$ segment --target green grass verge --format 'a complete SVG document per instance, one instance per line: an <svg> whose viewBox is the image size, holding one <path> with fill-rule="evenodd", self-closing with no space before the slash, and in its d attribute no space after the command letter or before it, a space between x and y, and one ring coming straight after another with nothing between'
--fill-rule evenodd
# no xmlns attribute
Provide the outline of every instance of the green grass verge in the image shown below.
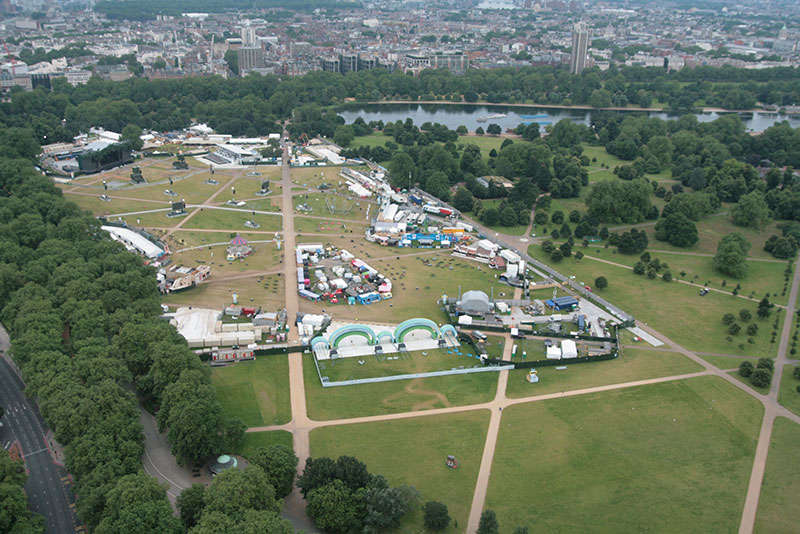
<svg viewBox="0 0 800 534"><path fill-rule="evenodd" d="M283 445L291 449L293 446L293 437L291 433L287 431L280 430L276 431L271 431L246 433L241 447L236 452L243 457L248 458L260 448L265 448L275 444Z"/></svg>
<svg viewBox="0 0 800 534"><path fill-rule="evenodd" d="M459 348L463 355L458 355L451 349L437 349L380 355L372 355L360 357L348 357L319 361L318 363L322 376L327 376L331 382L346 380L448 370L456 367L467 368L483 366L473 353L471 347L463 343Z"/></svg>
<svg viewBox="0 0 800 534"><path fill-rule="evenodd" d="M486 402L494 398L498 376L496 372L490 372L368 384L323 388L319 380L312 354L304 354L303 359L303 366L308 414L311 419L326 420L418 411Z"/></svg>
<svg viewBox="0 0 800 534"><path fill-rule="evenodd" d="M738 529L763 411L762 404L716 377L699 378L513 406L504 411L485 507L496 511L499 523L509 529L524 525L538 532L639 532L656 530L666 532L726 532Z"/></svg>
<svg viewBox="0 0 800 534"><path fill-rule="evenodd" d="M575 364L563 363L567 368L559 371L554 367L542 367L537 370L540 381L532 385L525 380L529 370L519 369L510 372L507 387L507 396L514 398L526 397L558 392L667 376L686 374L703 370L701 365L678 353L625 348L617 359L606 361Z"/></svg>
<svg viewBox="0 0 800 534"><path fill-rule="evenodd" d="M482 410L457 414L423 417L383 422L319 428L310 432L311 457L351 455L364 462L372 473L382 474L391 485L407 484L415 487L421 494L420 504L433 499L447 505L450 515L458 524L458 529L452 524L445 532L463 532L466 526L489 422L489 411ZM402 526L393 532L406 534L424 532L419 508L407 518ZM446 455L454 455L460 462L459 469L450 469L445 465Z"/></svg>
<svg viewBox="0 0 800 534"><path fill-rule="evenodd" d="M201 212L195 215L184 224L182 228L189 229L195 228L204 229L214 229L246 232L249 229L243 224L248 220L254 220L261 225L257 230L262 231L280 231L282 228L282 217L275 215L268 215L256 213L254 216L251 211L243 209L214 209L206 207L207 208L200 208ZM175 222L168 225L171 226L177 223ZM168 221L171 219L164 219Z"/></svg>
<svg viewBox="0 0 800 534"><path fill-rule="evenodd" d="M797 527L800 522L800 510L796 505L800 496L800 468L796 460L800 451L800 426L786 418L777 417L774 424L767 461L754 528L755 533L772 534L797 532Z"/></svg>
<svg viewBox="0 0 800 534"><path fill-rule="evenodd" d="M739 375L738 370L728 372L728 374L738 381L745 385L749 388L763 395L767 395L769 393L770 387L757 387L752 384L749 377L746 378Z"/></svg>
<svg viewBox="0 0 800 534"><path fill-rule="evenodd" d="M800 386L800 381L793 377L793 372L796 365L784 365L782 373L781 381L778 393L778 399L779 403L794 413L800 416L800 392L797 391L797 387Z"/></svg>
<svg viewBox="0 0 800 534"><path fill-rule="evenodd" d="M239 417L250 427L266 425L281 424L288 422L291 418L288 366L288 359L286 355L258 356L255 361L238 363L212 369L212 382L216 389L218 399L226 415L230 417Z"/></svg>
<svg viewBox="0 0 800 534"><path fill-rule="evenodd" d="M698 288L675 282L665 283L660 278L652 280L633 274L632 270L587 259L579 260L569 258L553 266L564 275L574 275L578 281L594 285L594 280L601 275L607 278L609 286L597 293L682 346L695 351L764 357L774 357L777 351L777 343L770 343L776 310L768 319L752 319L760 328L752 344L747 342L748 336L743 331L729 340L728 327L720 321L727 312L736 313L743 308L749 309L755 318L757 303L728 295L712 292L702 298L698 295ZM539 245L531 245L529 249L530 256L551 264Z"/></svg>
<svg viewBox="0 0 800 534"><path fill-rule="evenodd" d="M708 362L722 370L738 368L739 364L746 359L754 364L758 361L754 358L717 356L712 355L698 354L698 356Z"/></svg>

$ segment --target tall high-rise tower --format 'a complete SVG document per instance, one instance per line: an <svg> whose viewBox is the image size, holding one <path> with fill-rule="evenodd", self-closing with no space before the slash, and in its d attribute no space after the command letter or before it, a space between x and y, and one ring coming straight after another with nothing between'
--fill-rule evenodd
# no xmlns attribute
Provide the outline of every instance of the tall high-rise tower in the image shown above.
<svg viewBox="0 0 800 534"><path fill-rule="evenodd" d="M570 72L574 74L580 73L585 67L590 32L585 22L579 22L574 25L572 35L572 48L570 62Z"/></svg>
<svg viewBox="0 0 800 534"><path fill-rule="evenodd" d="M243 26L241 32L242 46L248 47L252 47L257 45L256 34L256 29L248 24Z"/></svg>

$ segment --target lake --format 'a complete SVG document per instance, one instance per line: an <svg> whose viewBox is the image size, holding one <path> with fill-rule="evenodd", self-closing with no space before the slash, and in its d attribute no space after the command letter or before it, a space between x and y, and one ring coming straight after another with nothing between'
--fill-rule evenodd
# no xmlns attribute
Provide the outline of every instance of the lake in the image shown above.
<svg viewBox="0 0 800 534"><path fill-rule="evenodd" d="M426 122L442 123L452 130L463 124L472 132L479 126L485 129L491 123L497 124L504 130L515 127L524 122L538 122L543 126L556 123L563 118L589 125L593 110L560 108L520 107L497 105L429 104L350 104L337 111L349 125L359 116L367 122L378 120L385 122L404 121L410 117L418 127ZM748 131L760 132L777 123L786 120L794 128L800 127L800 117L767 112L755 112L751 113L738 113ZM681 116L660 112L644 112L633 109L622 113L643 113L666 120L674 120ZM700 122L707 122L715 120L726 113L705 112L695 114ZM506 114L501 118L487 118L484 122L478 119L497 114Z"/></svg>

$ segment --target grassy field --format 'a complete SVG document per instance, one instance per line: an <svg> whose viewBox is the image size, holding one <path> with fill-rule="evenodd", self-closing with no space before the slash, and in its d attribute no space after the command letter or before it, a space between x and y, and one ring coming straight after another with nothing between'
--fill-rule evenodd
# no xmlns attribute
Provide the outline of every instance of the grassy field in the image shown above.
<svg viewBox="0 0 800 534"><path fill-rule="evenodd" d="M740 284L739 295L761 299L766 293L770 293L770 301L779 304L787 304L788 295L783 295L784 273L787 264L782 262L748 261L748 270L746 275L740 279L729 278L715 270L713 266L713 258L706 256L696 256L663 252L650 252L652 259L659 259L662 264L667 263L674 278L686 280L691 282L731 293L737 284ZM590 262L596 258L633 267L639 260L639 254L628 255L617 253L616 249L610 249L577 246L577 250L581 250ZM596 265L601 269L605 265ZM685 276L680 275L685 272Z"/></svg>
<svg viewBox="0 0 800 534"><path fill-rule="evenodd" d="M796 365L784 365L781 381L778 393L778 399L780 404L796 414L800 415L800 392L797 391L798 386L800 386L800 381L793 377L793 372Z"/></svg>
<svg viewBox="0 0 800 534"><path fill-rule="evenodd" d="M750 361L754 364L758 361L753 357L731 357L707 355L703 354L698 356L708 362L722 370L738 368L739 364L746 359Z"/></svg>
<svg viewBox="0 0 800 534"><path fill-rule="evenodd" d="M377 216L378 204L361 199L347 197L331 193L309 193L311 194L294 195L293 200L295 214L363 222L367 222L367 212L372 217ZM327 201L336 209L333 213L329 210ZM299 210L299 206L307 206L311 211Z"/></svg>
<svg viewBox="0 0 800 534"><path fill-rule="evenodd" d="M286 446L291 449L293 446L293 437L290 432L281 430L273 431L246 433L244 439L243 443L236 453L246 458L248 458L260 448L264 447L268 447L274 444Z"/></svg>
<svg viewBox="0 0 800 534"><path fill-rule="evenodd" d="M247 232L226 232L222 231L216 232L212 232L192 230L180 230L175 232L171 235L170 242L173 249L177 249L198 246L203 246L218 243L229 243L237 234L249 241L268 240L274 237L270 234Z"/></svg>
<svg viewBox="0 0 800 534"><path fill-rule="evenodd" d="M306 395L309 417L316 420L325 420L416 411L486 402L494 398L497 385L497 374L492 372L387 382L381 383L323 388L319 381L312 354L305 354L303 358L303 365Z"/></svg>
<svg viewBox="0 0 800 534"><path fill-rule="evenodd" d="M390 141L394 142L394 138L383 134L382 132L374 132L365 136L356 136L349 146L349 148L357 149L363 146L369 146L370 148L378 146L384 147L386 142Z"/></svg>
<svg viewBox="0 0 800 534"><path fill-rule="evenodd" d="M257 172L261 172L261 176L256 177L244 175L239 177L231 184L227 184L223 190L215 199L216 202L226 202L234 198L231 187L234 187L236 192L236 198L240 200L248 198L259 198L254 194L261 190L261 185L264 180L270 180L270 193L267 197L274 196L278 196L282 193L281 178L281 167L260 167Z"/></svg>
<svg viewBox="0 0 800 534"><path fill-rule="evenodd" d="M703 370L703 367L678 353L625 348L620 356L613 360L589 363L571 364L565 363L566 369L558 370L554 367L542 367L537 370L540 381L532 385L525 380L529 370L519 369L510 372L507 388L507 396L514 398L526 397L611 384L615 384L659 377L686 374Z"/></svg>
<svg viewBox="0 0 800 534"><path fill-rule="evenodd" d="M699 239L696 244L689 248L676 247L668 243L655 240L655 226L646 227L651 249L681 252L698 252L712 255L716 253L719 240L726 235L732 232L737 232L743 235L752 245L748 253L749 257L756 258L775 259L763 249L766 240L773 234L781 234L775 223L770 224L761 230L757 230L733 225L729 216L724 213L706 218L696 223Z"/></svg>
<svg viewBox="0 0 800 534"><path fill-rule="evenodd" d="M763 409L759 402L716 377L700 378L514 406L504 411L485 507L496 511L499 523L509 529L525 525L538 532L726 532L738 529Z"/></svg>
<svg viewBox="0 0 800 534"><path fill-rule="evenodd" d="M407 484L415 487L421 494L420 504L432 499L446 504L451 517L458 523L458 529L452 525L442 532L450 533L463 532L466 527L471 502L476 482L489 419L487 409L459 414L422 417L384 422L328 427L313 430L310 435L311 457L351 455L364 462L370 472L383 475L391 485ZM402 527L393 532L406 534L424 532L421 512L419 508L405 520ZM460 463L459 469L450 469L444 464L448 455L454 455Z"/></svg>
<svg viewBox="0 0 800 534"><path fill-rule="evenodd" d="M777 417L774 424L754 529L755 534L780 534L797 532L797 526L800 521L800 511L796 505L800 496L800 469L797 464L796 460L800 451L800 426L786 418Z"/></svg>
<svg viewBox="0 0 800 534"><path fill-rule="evenodd" d="M173 185L169 186L168 177L156 182L149 182L145 184L133 184L123 189L112 190L110 194L114 196L142 199L161 200L171 201L185 199L186 202L191 204L203 202L220 189L223 185L213 185L204 183L211 177L210 173L205 172L183 177L179 175L173 177ZM177 194L173 198L163 192L169 188ZM226 180L220 176L219 183L224 184Z"/></svg>
<svg viewBox="0 0 800 534"><path fill-rule="evenodd" d="M458 136L457 144L472 144L479 147L484 160L488 160L489 154L492 149L495 149L499 153L502 142L506 139L502 136L474 135ZM515 142L524 142L519 139L511 139Z"/></svg>
<svg viewBox="0 0 800 534"><path fill-rule="evenodd" d="M212 267L211 277L207 281L192 289L163 296L162 301L168 305L177 306L197 306L208 308L221 309L228 305L232 304L232 294L237 292L239 303L244 305L249 304L260 306L265 310L274 310L284 307L285 294L283 277L277 274L249 277L233 280L229 280L220 277L214 278L214 268Z"/></svg>
<svg viewBox="0 0 800 534"><path fill-rule="evenodd" d="M247 257L231 261L226 261L226 246L206 247L173 254L172 258L174 263L189 265L205 264L212 266L212 275L235 273L242 273L248 271L261 271L268 270L278 267L283 256L283 251L277 249L276 243L252 243L254 252ZM262 240L270 236L261 236Z"/></svg>
<svg viewBox="0 0 800 534"><path fill-rule="evenodd" d="M456 296L461 285L462 294L468 290L479 289L489 295L493 287L495 298L513 294L510 287L498 281L496 273L483 264L452 257L446 252L425 256L395 256L390 259L371 261L348 249L393 281L393 298L365 306L361 305L349 306L345 304L333 305L324 302L314 303L305 300L301 300L301 311L318 313L323 309L335 314L337 318L354 320L367 317L374 321L396 323L412 318L425 317L441 323L446 319L437 302L443 295ZM383 248L384 253L392 254L401 249ZM409 249L417 253L421 249Z"/></svg>
<svg viewBox="0 0 800 534"><path fill-rule="evenodd" d="M225 414L230 417L240 417L249 427L287 423L291 418L288 366L288 357L284 355L258 356L255 361L237 363L223 367L212 368L212 381Z"/></svg>
<svg viewBox="0 0 800 534"><path fill-rule="evenodd" d="M119 213L125 213L158 209L170 209L170 204L166 197L162 200L144 200L121 198L116 198L112 192L111 196L111 201L107 202L101 200L102 190L86 190L80 189L75 192L64 191L64 196L66 200L76 203L82 209L89 211L96 216L104 216ZM63 190L67 189L63 186L59 186ZM164 213L160 215L166 220Z"/></svg>
<svg viewBox="0 0 800 534"><path fill-rule="evenodd" d="M293 167L291 170L292 181L296 184L309 188L315 188L324 183L338 188L340 183L344 184L344 179L340 175L343 166L328 166L324 167ZM367 167L353 167L355 170L368 171Z"/></svg>
<svg viewBox="0 0 800 534"><path fill-rule="evenodd" d="M239 209L222 209L200 208L201 212L194 216L184 224L183 228L190 229L194 228L207 229L230 230L231 232L242 231L246 231L249 229L243 224L248 220L254 220L260 224L259 231L280 231L282 228L282 220L280 216L255 213L257 214L253 215L251 211Z"/></svg>
<svg viewBox="0 0 800 534"><path fill-rule="evenodd" d="M344 221L319 219L300 217L296 216L294 220L295 231L299 233L328 233L344 237L345 234L353 234L359 237L363 236L368 226L366 223Z"/></svg>
<svg viewBox="0 0 800 534"><path fill-rule="evenodd" d="M578 281L593 284L596 277L603 275L608 279L609 286L597 293L676 342L692 350L715 353L774 357L778 346L769 342L776 311L768 319L752 319L760 328L752 344L747 342L748 337L744 330L727 342L727 326L721 322L722 315L729 312L736 313L743 308L749 309L755 318L757 303L728 295L712 292L701 298L696 287L675 282L665 283L660 279L650 280L646 277L633 274L631 270L585 259L579 261L569 258L556 265L556 269L566 275L574 275ZM534 245L529 248L529 254L535 258L549 262L539 246ZM696 328L697 323L703 324L703 328Z"/></svg>
<svg viewBox="0 0 800 534"><path fill-rule="evenodd" d="M473 354L469 345L464 344L459 349L463 355L459 355L452 350L437 349L384 355L373 355L361 357L348 357L319 361L318 364L323 377L327 376L331 381L339 381L366 378L438 371L459 368L484 367Z"/></svg>

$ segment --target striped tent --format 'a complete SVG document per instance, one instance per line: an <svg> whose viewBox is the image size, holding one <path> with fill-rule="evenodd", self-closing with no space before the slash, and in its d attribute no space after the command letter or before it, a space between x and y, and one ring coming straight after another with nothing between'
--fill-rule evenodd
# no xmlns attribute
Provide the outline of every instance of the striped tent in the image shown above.
<svg viewBox="0 0 800 534"><path fill-rule="evenodd" d="M237 234L235 238L231 240L230 245L233 246L245 246L248 244L246 240L244 238Z"/></svg>

